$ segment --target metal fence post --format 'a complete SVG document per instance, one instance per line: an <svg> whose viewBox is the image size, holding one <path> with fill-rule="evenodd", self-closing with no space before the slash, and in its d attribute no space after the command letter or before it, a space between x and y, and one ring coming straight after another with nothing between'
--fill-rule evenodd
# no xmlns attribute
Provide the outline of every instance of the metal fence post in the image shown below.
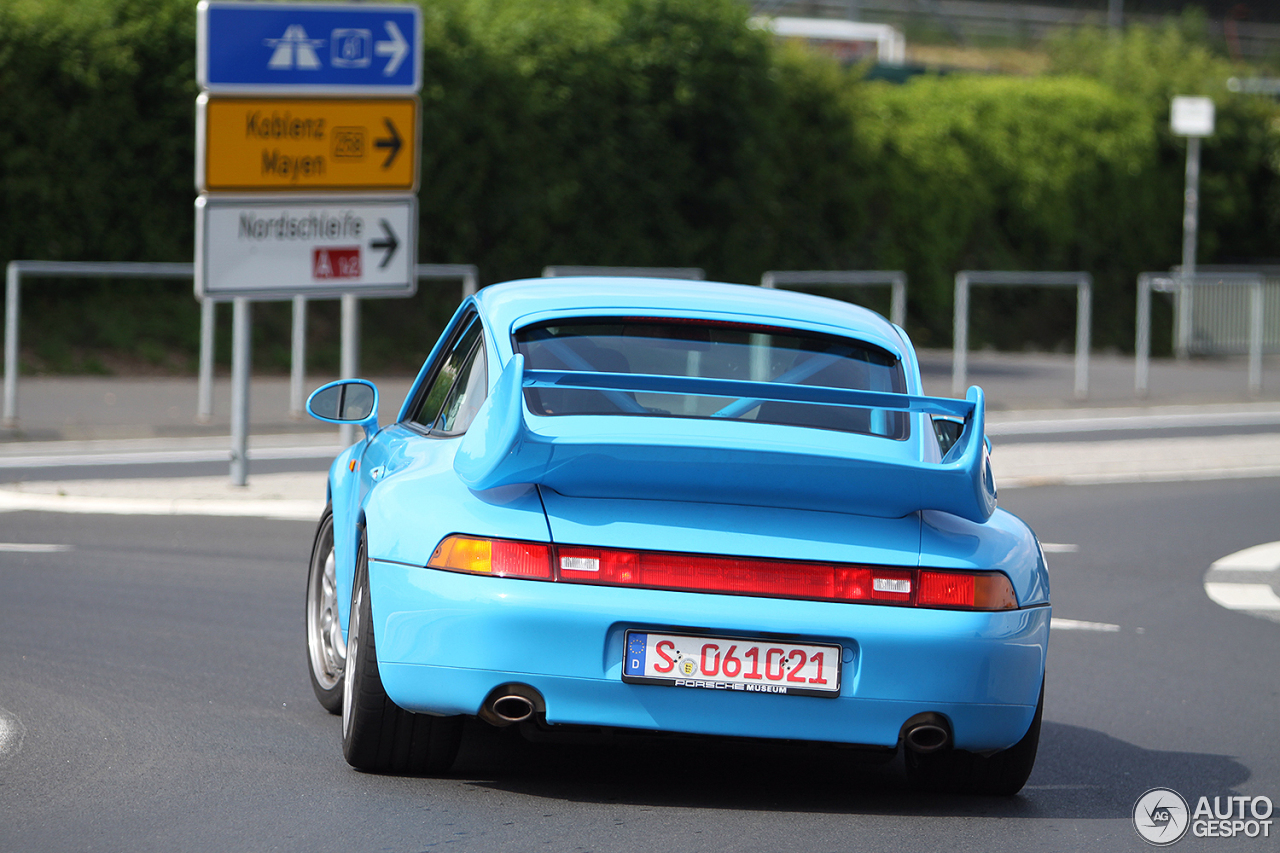
<svg viewBox="0 0 1280 853"><path fill-rule="evenodd" d="M906 275L901 273L894 278L891 284L891 296L890 321L901 328L905 328L906 314Z"/></svg>
<svg viewBox="0 0 1280 853"><path fill-rule="evenodd" d="M1264 321L1264 307L1263 280L1259 277L1250 287L1250 325L1248 371L1248 389L1250 394L1257 395L1262 391L1262 364Z"/></svg>
<svg viewBox="0 0 1280 853"><path fill-rule="evenodd" d="M200 344L199 358L196 419L198 423L209 423L212 419L212 408L214 361L215 314L216 304L213 299L201 299Z"/></svg>
<svg viewBox="0 0 1280 853"><path fill-rule="evenodd" d="M953 350L952 395L959 396L965 392L967 376L967 341L969 302L969 281L966 272L960 272L955 275L955 290L953 316Z"/></svg>
<svg viewBox="0 0 1280 853"><path fill-rule="evenodd" d="M17 262L12 261L7 264L6 273L6 307L4 333L4 355L5 359L4 378L3 422L6 427L16 426L17 418L18 328L18 322L20 299L20 276Z"/></svg>
<svg viewBox="0 0 1280 853"><path fill-rule="evenodd" d="M289 416L293 418L301 418L303 410L306 363L307 298L303 296L295 296L292 301L292 332Z"/></svg>
<svg viewBox="0 0 1280 853"><path fill-rule="evenodd" d="M1149 366L1151 342L1151 277L1148 273L1139 274L1136 312L1135 367L1135 396L1146 397L1149 390Z"/></svg>
<svg viewBox="0 0 1280 853"><path fill-rule="evenodd" d="M1091 279L1082 279L1077 289L1077 312L1078 316L1077 327L1075 364L1075 382L1074 393L1076 398L1082 400L1087 399L1089 388L1089 370L1091 339L1091 312L1092 290Z"/></svg>

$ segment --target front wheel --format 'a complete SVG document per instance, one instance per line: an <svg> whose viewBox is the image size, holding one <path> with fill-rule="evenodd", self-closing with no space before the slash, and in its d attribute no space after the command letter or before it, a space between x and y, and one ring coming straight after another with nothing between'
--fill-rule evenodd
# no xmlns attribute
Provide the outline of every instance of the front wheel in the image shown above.
<svg viewBox="0 0 1280 853"><path fill-rule="evenodd" d="M462 721L460 717L436 717L408 712L395 705L385 693L379 673L369 591L367 553L362 539L359 548L347 637L347 652L342 705L344 757L351 766L365 771L413 774L439 774L448 770L456 756L461 739Z"/></svg>
<svg viewBox="0 0 1280 853"><path fill-rule="evenodd" d="M920 754L909 751L905 755L908 781L917 790L952 793L1012 796L1021 790L1029 777L1035 763L1041 726L1044 700L1044 688L1042 684L1037 707L1028 731L1020 741L1008 749L988 756L978 755L959 750L948 750L934 753Z"/></svg>
<svg viewBox="0 0 1280 853"><path fill-rule="evenodd" d="M343 696L343 676L346 664L346 647L339 618L333 531L334 524L331 507L326 507L318 525L311 555L307 582L306 605L306 637L308 665L312 689L321 705L332 714L341 712Z"/></svg>

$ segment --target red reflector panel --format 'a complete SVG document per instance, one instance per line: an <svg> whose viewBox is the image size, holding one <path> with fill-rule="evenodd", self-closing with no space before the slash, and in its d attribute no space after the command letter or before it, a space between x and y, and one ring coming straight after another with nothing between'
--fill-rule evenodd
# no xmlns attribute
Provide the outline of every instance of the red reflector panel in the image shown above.
<svg viewBox="0 0 1280 853"><path fill-rule="evenodd" d="M505 540L492 540L492 574L496 576L551 579L551 549L548 545Z"/></svg>
<svg viewBox="0 0 1280 853"><path fill-rule="evenodd" d="M559 578L564 581L671 589L785 597L830 599L835 597L835 568L829 565L762 560L749 560L651 552L631 552L560 546L559 550ZM598 565L595 570L584 567Z"/></svg>
<svg viewBox="0 0 1280 853"><path fill-rule="evenodd" d="M862 567L845 567L841 566L834 569L835 582L834 597L841 600L854 601L865 601L870 599L871 593L871 569Z"/></svg>
<svg viewBox="0 0 1280 853"><path fill-rule="evenodd" d="M929 571L920 571L917 603L921 606L954 607L974 607L974 575L956 573Z"/></svg>

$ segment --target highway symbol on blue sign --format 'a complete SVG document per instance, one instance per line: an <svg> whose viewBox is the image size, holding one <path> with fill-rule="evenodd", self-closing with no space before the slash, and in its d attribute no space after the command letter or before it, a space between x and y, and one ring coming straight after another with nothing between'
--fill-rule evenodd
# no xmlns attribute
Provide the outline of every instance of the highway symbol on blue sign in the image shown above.
<svg viewBox="0 0 1280 853"><path fill-rule="evenodd" d="M197 80L204 90L217 93L310 94L415 94L421 87L420 9L416 5L332 4L305 4L274 2L224 2L208 0L197 5Z"/></svg>

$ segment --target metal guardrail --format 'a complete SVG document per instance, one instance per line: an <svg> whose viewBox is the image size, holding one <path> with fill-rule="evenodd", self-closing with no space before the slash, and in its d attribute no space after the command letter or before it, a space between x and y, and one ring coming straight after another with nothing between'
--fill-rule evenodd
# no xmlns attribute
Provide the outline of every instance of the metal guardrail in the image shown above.
<svg viewBox="0 0 1280 853"><path fill-rule="evenodd" d="M76 262L17 260L6 265L4 340L3 426L12 427L17 425L17 407L20 295L22 278L194 279L194 265L189 263L105 262ZM201 304L200 339L196 420L204 423L211 419L215 316L214 300L203 300ZM291 411L301 411L302 389L305 379L305 298L294 298L294 305L290 401ZM462 299L475 293L478 287L478 267L468 264L416 265L415 272L418 280L462 280ZM344 371L350 368L352 376L358 364L357 346L358 307L355 297L343 297L343 346L341 358ZM247 315L237 322L248 323Z"/></svg>
<svg viewBox="0 0 1280 853"><path fill-rule="evenodd" d="M1092 276L1085 272L1034 272L1018 271L1000 272L978 271L960 271L955 278L952 394L958 396L964 393L967 380L967 344L969 321L969 293L971 285L1051 287L1074 287L1077 291L1077 316L1074 395L1078 399L1087 399L1088 385L1092 291Z"/></svg>
<svg viewBox="0 0 1280 853"><path fill-rule="evenodd" d="M1149 391L1150 352L1151 346L1151 292L1169 293L1180 305L1180 318L1175 324L1175 336L1189 320L1193 293L1198 288L1249 287L1249 329L1247 387L1250 394L1259 394L1262 388L1262 356L1263 352L1265 303L1264 297L1265 277L1260 273L1198 273L1191 275L1163 273L1142 273L1138 280L1136 331L1135 342L1135 395L1145 397Z"/></svg>
<svg viewBox="0 0 1280 853"><path fill-rule="evenodd" d="M799 15L823 18L839 18L892 24L907 30L920 25L942 27L959 40L990 38L1041 40L1061 29L1139 23L1156 26L1175 18L1177 13L1139 12L1116 7L1115 0L1095 0L1091 3L1069 6L1063 3L997 2L978 0L752 0L749 4L756 15ZM1265 58L1280 49L1280 25L1273 22L1211 18L1205 22L1209 38L1224 40L1244 57ZM1251 8L1258 10L1270 4L1256 3Z"/></svg>
<svg viewBox="0 0 1280 853"><path fill-rule="evenodd" d="M9 428L17 424L17 399L20 293L21 279L45 277L159 279L194 279L194 265L189 263L149 263L67 262L28 260L9 261L6 268L6 295L5 299L3 425ZM205 375L204 363L205 347L201 344L201 378Z"/></svg>
<svg viewBox="0 0 1280 853"><path fill-rule="evenodd" d="M607 277L644 277L695 280L705 280L705 273L702 268L682 267L622 267L600 266L560 266L544 266L542 277L594 276Z"/></svg>
<svg viewBox="0 0 1280 853"><path fill-rule="evenodd" d="M1175 352L1181 359L1191 355L1246 355L1250 350L1251 289L1239 287L1203 287L1204 283L1238 274L1262 276L1264 305L1263 313L1262 354L1280 353L1280 268L1272 266L1213 266L1197 265L1195 272L1199 286L1177 292L1174 296L1175 322ZM1176 279L1182 270L1175 265L1167 275Z"/></svg>
<svg viewBox="0 0 1280 853"><path fill-rule="evenodd" d="M788 287L808 285L829 285L845 287L860 287L886 285L891 286L891 296L889 317L891 322L900 327L905 325L907 275L902 271L770 271L763 273L760 286L767 288Z"/></svg>
<svg viewBox="0 0 1280 853"><path fill-rule="evenodd" d="M308 298L299 296L292 299L292 316L290 394L289 413L291 417L302 417L305 393L306 317ZM415 275L418 281L445 281L460 280L462 284L461 299L474 295L478 288L478 267L470 264L420 264L415 266ZM358 303L355 299L343 296L341 328L344 338L342 352L356 354L358 346ZM358 357L348 362L344 360L340 366L343 378L353 378L358 371Z"/></svg>

